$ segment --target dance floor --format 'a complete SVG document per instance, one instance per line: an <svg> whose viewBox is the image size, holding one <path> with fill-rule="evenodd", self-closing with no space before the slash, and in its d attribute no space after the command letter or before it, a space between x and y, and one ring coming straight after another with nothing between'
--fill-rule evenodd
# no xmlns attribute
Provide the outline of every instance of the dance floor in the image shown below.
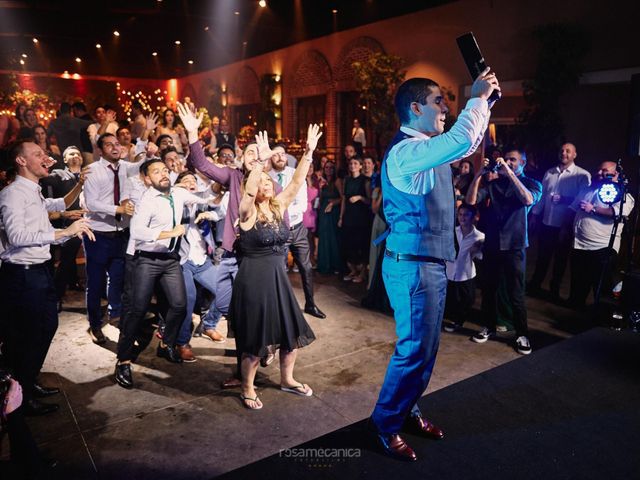
<svg viewBox="0 0 640 480"><path fill-rule="evenodd" d="M299 352L296 377L314 388L314 396L307 398L280 392L278 362L260 370L257 382L264 409L250 412L241 406L237 390L220 390L220 382L228 377L235 362L234 341L219 345L198 337L192 343L198 362L176 366L156 357L151 346L140 358L134 369L135 389L126 391L113 382L117 330L110 326L104 330L110 340L104 348L93 344L87 336L82 294L72 293L60 318L60 326L41 376L42 384L61 387L63 393L51 399L60 403L60 411L45 417L28 419L37 442L46 454L60 461L53 478L78 479L209 479L226 473L235 478L266 477L260 459L286 479L289 469L299 469L302 477L328 474L323 468L336 467L334 478L366 476L372 472L400 469L378 454L373 445L364 445L358 422L370 416L394 342L394 325L391 317L360 308L359 301L364 292L363 285L345 284L336 278L316 275L316 302L329 316L323 320L307 317L319 340ZM534 354L523 359L511 348L509 334L481 346L468 340L478 326L470 322L469 329L455 334L443 334L434 374L424 401L430 417L447 431L447 439L440 443L419 443L416 448L423 459L412 471L431 472L432 455L440 455L439 469L459 463L459 471L516 472L519 448L536 449L555 431L561 432L551 443L566 453L574 440L571 435L593 434L591 450L583 450L588 439L580 439L580 456L593 451L592 466L601 442L619 440L612 430L622 418L612 411L580 410L572 417L566 415L569 406L579 406L584 393L608 395L607 378L586 375L594 360L589 351L579 350L565 367L559 351L562 341L585 329L582 318L567 309L528 297L529 318ZM316 439L344 444L364 452L361 460L314 468L290 459L274 461L272 455ZM578 377L565 385L569 398L554 397L568 375L576 366L582 366ZM298 274L289 274L299 300L303 300ZM602 424L600 430L590 424L579 434L577 425L596 420ZM606 474L607 458L600 462L601 476ZM540 452L532 451L530 459L539 459ZM545 418L538 421L536 404ZM477 456L479 451L488 456L486 462ZM250 469L246 474L236 472L242 467ZM6 438L2 454L7 455ZM372 462L363 466L362 458Z"/></svg>
<svg viewBox="0 0 640 480"><path fill-rule="evenodd" d="M321 479L330 474L332 478L356 478L379 479L402 478L473 479L631 479L640 477L640 459L638 443L640 439L640 336L629 332L619 332L598 328L440 390L421 399L421 408L446 428L446 439L437 442L409 435L405 438L416 451L419 462L402 463L384 456L375 443L366 419L222 476L224 480L254 478L270 479L289 478Z"/></svg>

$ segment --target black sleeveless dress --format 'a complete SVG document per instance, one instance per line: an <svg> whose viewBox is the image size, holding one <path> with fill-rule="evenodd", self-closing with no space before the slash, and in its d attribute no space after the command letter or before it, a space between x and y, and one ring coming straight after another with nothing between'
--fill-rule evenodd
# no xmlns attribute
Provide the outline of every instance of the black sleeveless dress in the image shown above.
<svg viewBox="0 0 640 480"><path fill-rule="evenodd" d="M283 221L278 224L256 222L255 226L249 231L240 230L240 237L239 241L242 258L234 283L229 313L236 340L237 349L241 352L261 357L274 352L279 348L288 351L306 346L315 340L315 335L306 321L295 297L284 267L285 243L291 234Z"/></svg>

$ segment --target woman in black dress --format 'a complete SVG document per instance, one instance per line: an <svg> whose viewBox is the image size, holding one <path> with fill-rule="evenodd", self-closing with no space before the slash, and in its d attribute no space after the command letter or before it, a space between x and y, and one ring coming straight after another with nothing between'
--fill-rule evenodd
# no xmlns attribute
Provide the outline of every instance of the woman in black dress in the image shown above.
<svg viewBox="0 0 640 480"><path fill-rule="evenodd" d="M371 228L373 216L370 206L371 202L371 196L370 179L362 174L362 160L357 157L349 159L348 168L348 174L344 180L343 192L340 215L338 226L342 229L342 244L343 252L349 271L344 277L344 281L352 281L357 284L365 281L367 274L366 266L368 259Z"/></svg>
<svg viewBox="0 0 640 480"><path fill-rule="evenodd" d="M312 160L312 154L321 135L318 125L309 125L307 147L290 183L282 192L276 195L273 182L267 173L263 172L264 162L271 157L266 131L256 136L260 159L245 180L244 193L239 206L241 262L234 284L230 312L234 326L237 349L242 352L242 389L240 397L245 407L251 409L260 409L263 405L255 392L254 379L261 358L280 349L281 390L303 396L311 396L313 392L309 386L294 379L293 370L298 349L311 343L316 338L304 317L295 297L284 268L285 245L290 233L288 227L283 220L283 214L303 184Z"/></svg>

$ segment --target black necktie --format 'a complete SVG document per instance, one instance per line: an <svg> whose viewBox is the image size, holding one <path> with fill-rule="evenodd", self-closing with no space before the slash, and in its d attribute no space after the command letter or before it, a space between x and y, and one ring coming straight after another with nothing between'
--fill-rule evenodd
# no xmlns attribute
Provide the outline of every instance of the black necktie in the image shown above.
<svg viewBox="0 0 640 480"><path fill-rule="evenodd" d="M119 176L118 174L119 170L119 166L114 168L112 165L109 165L109 169L114 173L114 179L113 192L114 204L118 206L120 205L120 189ZM116 214L114 218L118 221L121 221L121 214Z"/></svg>

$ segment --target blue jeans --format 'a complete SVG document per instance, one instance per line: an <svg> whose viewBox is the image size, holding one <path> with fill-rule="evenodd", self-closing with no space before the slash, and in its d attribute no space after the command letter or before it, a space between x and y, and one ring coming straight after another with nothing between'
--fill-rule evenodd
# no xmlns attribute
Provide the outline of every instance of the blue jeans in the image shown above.
<svg viewBox="0 0 640 480"><path fill-rule="evenodd" d="M96 240L92 241L83 236L83 241L86 263L86 302L88 319L91 327L98 328L102 325L102 315L100 305L105 286L107 287L108 313L110 318L120 317L122 304L121 299L124 281L125 261L125 254L128 236L124 233L114 237L103 235L96 231L95 234Z"/></svg>
<svg viewBox="0 0 640 480"><path fill-rule="evenodd" d="M196 282L213 294L215 294L217 286L218 268L207 259L204 264L198 266L189 260L182 265L182 268L186 290L187 306L186 315L180 330L177 341L177 345L186 345L189 341L191 337L192 315L196 300ZM205 330L211 329L215 329L222 315L216 307L216 298L214 298L208 312L202 319Z"/></svg>
<svg viewBox="0 0 640 480"><path fill-rule="evenodd" d="M218 273L214 304L220 315L226 315L228 314L232 293L232 288L238 269L238 262L235 256L228 255L222 258L220 263L217 267Z"/></svg>
<svg viewBox="0 0 640 480"><path fill-rule="evenodd" d="M385 256L383 262L383 278L394 313L396 324L397 343L389 364L377 403L371 417L379 432L387 434L395 434L399 432L409 412L419 413L416 403L426 389L433 369L439 344L440 331L445 305L447 282L444 263L405 261L398 261Z"/></svg>

